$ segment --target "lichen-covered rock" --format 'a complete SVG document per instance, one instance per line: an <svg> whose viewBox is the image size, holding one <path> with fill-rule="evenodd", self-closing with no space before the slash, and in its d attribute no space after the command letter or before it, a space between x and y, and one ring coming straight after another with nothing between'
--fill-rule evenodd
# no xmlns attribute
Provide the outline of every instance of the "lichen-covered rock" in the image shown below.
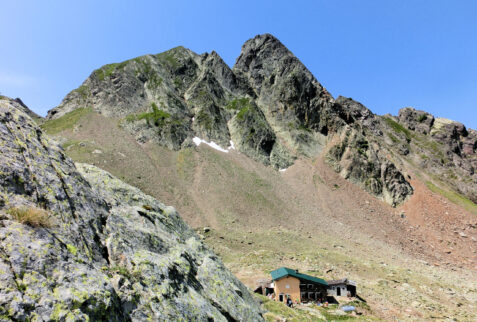
<svg viewBox="0 0 477 322"><path fill-rule="evenodd" d="M262 320L260 309L244 285L239 282L181 219L175 210L93 166L74 164L55 143L49 140L27 115L21 111L9 100L0 100L0 296L0 315L1 319L48 321L73 321L92 320L96 321L159 320ZM12 209L41 209L40 214L48 214L47 224L36 227L29 220L19 221Z"/></svg>
<svg viewBox="0 0 477 322"><path fill-rule="evenodd" d="M10 103L15 105L16 107L29 116L34 120L40 120L43 118L34 112L27 106L25 104L20 98L15 98L14 100L10 100ZM9 100L9 98L0 95L0 99L2 99L2 96L5 100Z"/></svg>
<svg viewBox="0 0 477 322"><path fill-rule="evenodd" d="M113 177L108 173L90 165L80 164L79 169L93 188L111 207L110 214L105 224L105 241L108 251L110 265L116 291L121 300L130 310L129 315L134 319L140 320L150 316L154 319L167 320L176 317L182 317L187 320L205 320L209 319L220 320L230 319L237 320L260 320L259 311L249 292L223 265L216 255L212 253L183 221L172 207L167 207L151 197Z"/></svg>

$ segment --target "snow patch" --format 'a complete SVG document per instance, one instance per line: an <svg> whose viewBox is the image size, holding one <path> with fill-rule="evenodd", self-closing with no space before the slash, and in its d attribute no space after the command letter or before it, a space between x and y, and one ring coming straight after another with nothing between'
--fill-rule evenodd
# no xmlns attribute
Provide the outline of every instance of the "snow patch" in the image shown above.
<svg viewBox="0 0 477 322"><path fill-rule="evenodd" d="M224 149L214 142L213 141L209 142L206 141L197 137L195 137L194 136L193 141L196 146L198 146L202 143L203 143L211 147L212 148L222 152L226 153L230 152L228 150Z"/></svg>
<svg viewBox="0 0 477 322"><path fill-rule="evenodd" d="M230 149L235 150L235 148L234 144L232 140L230 140L230 147L229 145L228 150L232 150Z"/></svg>
<svg viewBox="0 0 477 322"><path fill-rule="evenodd" d="M194 136L193 141L196 146L199 146L202 141L200 138L196 137L195 138Z"/></svg>

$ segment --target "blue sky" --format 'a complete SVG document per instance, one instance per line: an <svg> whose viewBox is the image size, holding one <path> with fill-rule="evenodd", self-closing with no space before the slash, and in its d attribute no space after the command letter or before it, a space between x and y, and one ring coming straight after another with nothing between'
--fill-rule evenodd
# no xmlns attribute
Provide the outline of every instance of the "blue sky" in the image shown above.
<svg viewBox="0 0 477 322"><path fill-rule="evenodd" d="M276 36L308 67L317 78L334 96L343 95L360 101L377 114L397 114L400 107L411 106L428 111L435 115L460 121L477 130L477 1L402 0L398 1L365 0L293 1L96 1L19 1L1 1L0 37L2 44L0 52L0 92L4 95L22 98L33 110L42 115L58 104L69 91L79 86L93 70L107 63L117 62L148 53L158 53L179 45L183 45L198 53L217 51L231 67L235 63L243 43L255 35L268 32Z"/></svg>

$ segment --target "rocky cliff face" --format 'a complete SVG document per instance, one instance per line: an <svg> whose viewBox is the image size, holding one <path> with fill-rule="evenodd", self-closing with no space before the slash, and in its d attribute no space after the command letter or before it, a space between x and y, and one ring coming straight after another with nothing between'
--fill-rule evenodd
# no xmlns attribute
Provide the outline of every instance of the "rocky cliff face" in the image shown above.
<svg viewBox="0 0 477 322"><path fill-rule="evenodd" d="M413 190L403 173L406 158L424 156L427 170L433 171L438 168L440 173L456 171L463 174L452 180L453 188L475 201L475 131L467 130L463 125L437 118L427 113L408 108L401 111L398 117L378 117L361 104L348 98L339 97L335 100L307 69L281 42L271 35L265 34L249 40L243 45L241 53L231 70L215 52L199 55L181 46L157 55L147 55L116 64L106 65L93 72L79 88L68 94L60 105L49 112L48 119L58 119L79 108L89 108L108 117L117 118L121 126L132 134L140 143L151 142L176 150L191 146L193 137L215 142L225 148L232 141L239 151L258 161L276 168L287 168L299 157L314 157L323 152L329 165L343 176L392 205L399 205L412 194Z"/></svg>
<svg viewBox="0 0 477 322"><path fill-rule="evenodd" d="M0 273L0 319L12 320L62 321L67 320L125 321L130 320L174 320L180 318L187 320L247 321L262 320L259 308L246 288L226 269L216 255L207 248L198 237L181 219L175 210L93 166L83 164L75 165L56 144L49 140L28 116L12 100L2 99L0 103Z"/></svg>
<svg viewBox="0 0 477 322"><path fill-rule="evenodd" d="M442 118L436 118L431 114L408 107L400 110L396 120L405 129L410 131L406 134L411 156L414 156L419 166L427 170L435 176L446 182L451 187L477 204L477 131L467 128L461 123Z"/></svg>

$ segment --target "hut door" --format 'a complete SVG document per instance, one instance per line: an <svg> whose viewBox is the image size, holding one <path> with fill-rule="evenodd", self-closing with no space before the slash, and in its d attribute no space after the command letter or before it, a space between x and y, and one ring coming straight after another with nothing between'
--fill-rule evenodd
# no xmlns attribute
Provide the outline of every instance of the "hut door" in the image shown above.
<svg viewBox="0 0 477 322"><path fill-rule="evenodd" d="M279 302L283 302L283 294L280 294L279 297Z"/></svg>
<svg viewBox="0 0 477 322"><path fill-rule="evenodd" d="M337 296L341 296L341 287L337 287Z"/></svg>

